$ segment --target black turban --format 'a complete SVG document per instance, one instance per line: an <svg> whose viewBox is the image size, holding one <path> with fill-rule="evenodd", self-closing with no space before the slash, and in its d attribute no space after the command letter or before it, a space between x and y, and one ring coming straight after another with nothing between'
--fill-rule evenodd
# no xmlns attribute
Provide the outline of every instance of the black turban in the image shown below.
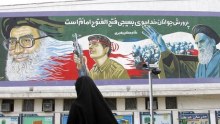
<svg viewBox="0 0 220 124"><path fill-rule="evenodd" d="M217 44L220 42L220 38L218 34L211 28L209 26L203 25L199 24L201 25L197 25L193 27L192 32L193 38L195 39L196 34L201 33L202 33L206 35L215 40L216 45Z"/></svg>
<svg viewBox="0 0 220 124"><path fill-rule="evenodd" d="M62 38L64 33L64 22L60 22L50 19L47 17L8 17L6 18L2 18L2 33L5 39L9 38L10 36L10 30L11 32L12 28L22 26L30 26L34 28L38 29L46 33L47 35L52 37L58 39Z"/></svg>

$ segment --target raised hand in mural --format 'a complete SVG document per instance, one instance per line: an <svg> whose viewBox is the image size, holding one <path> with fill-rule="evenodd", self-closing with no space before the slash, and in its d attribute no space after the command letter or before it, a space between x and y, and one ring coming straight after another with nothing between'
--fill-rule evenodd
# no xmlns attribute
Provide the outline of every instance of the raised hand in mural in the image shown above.
<svg viewBox="0 0 220 124"><path fill-rule="evenodd" d="M86 56L78 56L78 55L74 53L74 59L73 57L75 64L76 62L76 66L79 71L79 75L82 76L88 75L88 73L87 60Z"/></svg>
<svg viewBox="0 0 220 124"><path fill-rule="evenodd" d="M78 57L77 54L74 53L74 59L73 57L75 64L76 62L77 69L81 69L83 64L87 65L87 60L86 56L82 56L82 58ZM82 62L82 60L83 60L83 61Z"/></svg>
<svg viewBox="0 0 220 124"><path fill-rule="evenodd" d="M145 26L142 27L144 31L142 31L142 34L146 36L152 40L159 48L161 52L163 52L167 50L167 47L163 39L162 40L162 35L155 30L154 28L149 25Z"/></svg>

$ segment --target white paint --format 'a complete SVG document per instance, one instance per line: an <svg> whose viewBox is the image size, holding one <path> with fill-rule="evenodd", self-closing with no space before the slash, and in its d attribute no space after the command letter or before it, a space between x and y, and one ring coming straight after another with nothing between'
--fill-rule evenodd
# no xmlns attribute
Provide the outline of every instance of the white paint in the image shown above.
<svg viewBox="0 0 220 124"><path fill-rule="evenodd" d="M140 10L169 11L210 11L217 12L220 10L219 5L220 1L218 0L119 0L121 1L115 0L99 0L77 1L75 0L71 1L59 0L61 2L57 2L58 0L54 0L54 2L52 3L44 3L40 0L37 2L39 0L34 0L30 1L26 0L22 1L5 1L0 4L5 6L1 6L0 11L3 12L18 12L43 11L81 11L102 10L136 10L134 11ZM23 5L15 5L17 4L25 4ZM47 0L51 2L53 0ZM11 6L8 5L13 5Z"/></svg>

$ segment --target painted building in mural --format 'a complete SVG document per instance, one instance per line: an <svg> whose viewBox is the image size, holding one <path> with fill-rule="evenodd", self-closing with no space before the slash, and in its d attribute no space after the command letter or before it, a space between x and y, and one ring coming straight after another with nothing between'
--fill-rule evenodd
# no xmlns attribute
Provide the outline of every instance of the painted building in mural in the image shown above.
<svg viewBox="0 0 220 124"><path fill-rule="evenodd" d="M0 103L1 107L0 120L0 124L66 124L69 107L76 97L74 82L79 76L86 75L92 77L109 104L119 124L147 124L150 122L149 107L148 73L149 69L157 68L161 69L161 73L157 75L152 75L154 103L154 114L155 124L188 124L192 123L209 124L220 123L219 110L220 96L219 88L220 66L219 62L220 58L219 48L220 36L220 12L164 11L152 11L148 10L136 11L129 10L123 11L102 11L41 11L0 13L0 57ZM148 68L144 68L144 65L148 65Z"/></svg>

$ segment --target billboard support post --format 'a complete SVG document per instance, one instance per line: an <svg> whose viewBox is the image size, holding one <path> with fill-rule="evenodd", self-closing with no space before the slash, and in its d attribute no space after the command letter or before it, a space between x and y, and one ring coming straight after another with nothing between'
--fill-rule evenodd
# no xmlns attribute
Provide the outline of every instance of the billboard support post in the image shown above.
<svg viewBox="0 0 220 124"><path fill-rule="evenodd" d="M153 107L153 96L152 89L153 91L152 85L151 72L150 68L148 71L149 81L149 93L150 107L150 124L154 124L154 120Z"/></svg>
<svg viewBox="0 0 220 124"><path fill-rule="evenodd" d="M152 74L156 75L160 74L161 70L159 68L155 67L151 68L150 64L148 64L147 62L142 65L143 67L143 69L148 70L148 77L149 81L148 79L149 89L149 94L150 108L149 107L150 111L150 124L154 124L154 120L153 105L153 90L152 79L151 74L154 73Z"/></svg>

